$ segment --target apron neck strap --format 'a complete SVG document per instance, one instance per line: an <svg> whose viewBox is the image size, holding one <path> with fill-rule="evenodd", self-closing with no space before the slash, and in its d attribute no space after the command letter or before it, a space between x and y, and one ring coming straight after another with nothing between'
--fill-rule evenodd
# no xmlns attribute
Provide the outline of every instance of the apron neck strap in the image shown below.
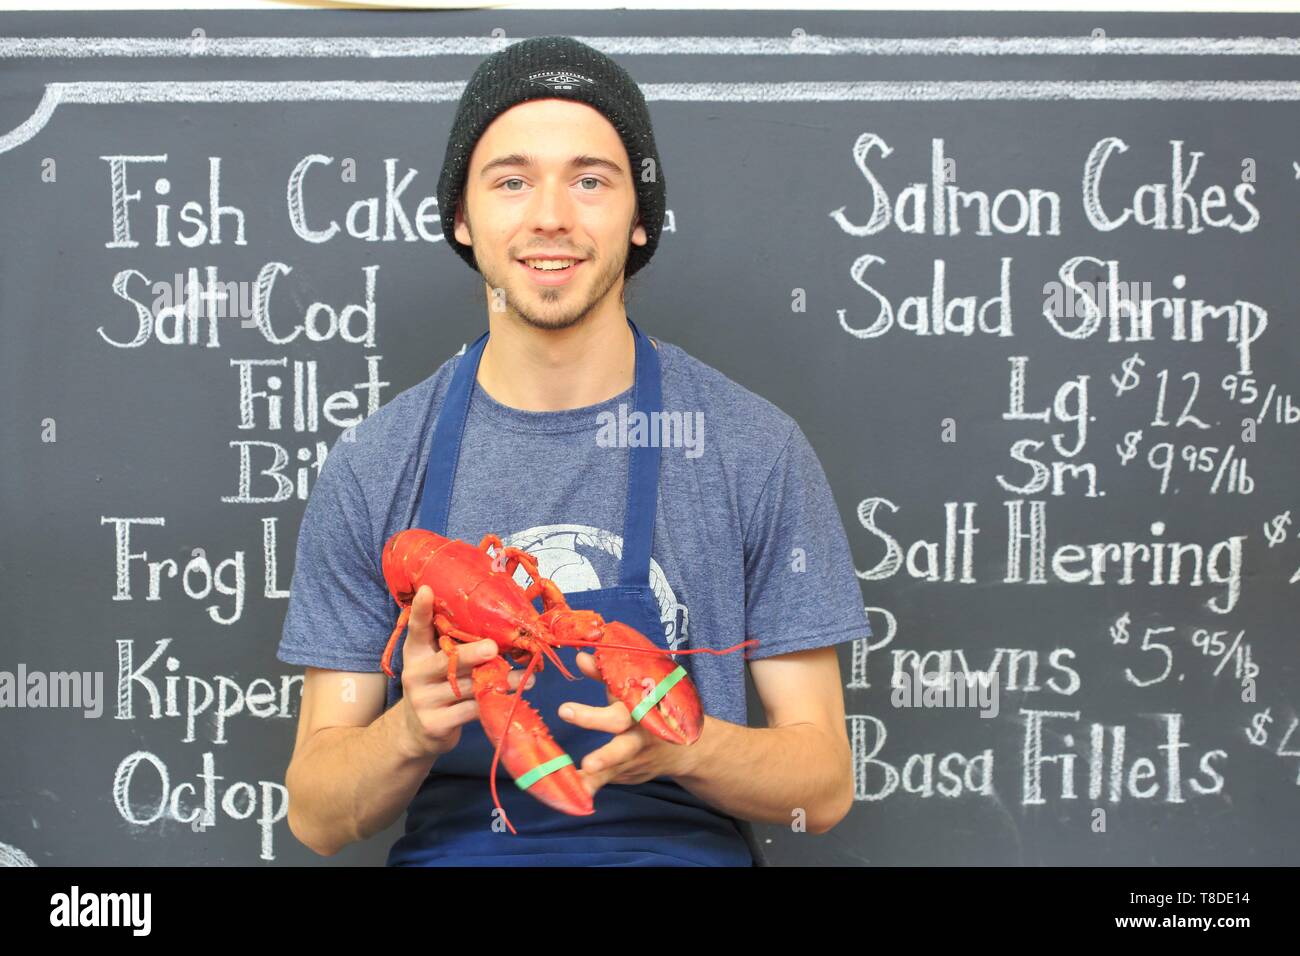
<svg viewBox="0 0 1300 956"><path fill-rule="evenodd" d="M652 413L662 411L661 373L658 351L629 319L635 338L635 375L633 402L635 410L643 413L648 443L628 447L628 476L623 535L623 551L620 569L620 586L645 586L648 582L656 508L661 449L655 437L655 419Z"/></svg>
<svg viewBox="0 0 1300 956"><path fill-rule="evenodd" d="M435 426L427 461L418 517L418 527L445 535L455 472L471 395L478 367L489 333L485 331L465 352L455 368Z"/></svg>

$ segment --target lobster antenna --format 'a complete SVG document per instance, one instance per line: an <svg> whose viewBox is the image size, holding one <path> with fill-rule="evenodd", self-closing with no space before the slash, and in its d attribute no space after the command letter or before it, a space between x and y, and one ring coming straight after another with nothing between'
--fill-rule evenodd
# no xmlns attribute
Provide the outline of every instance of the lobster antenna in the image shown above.
<svg viewBox="0 0 1300 956"><path fill-rule="evenodd" d="M758 639L749 639L724 649L699 648L674 651L666 648L654 647L650 648L601 642L557 639L550 640L554 646L580 647L596 647L610 649L618 649L663 655L680 655L705 653L715 655L725 655L740 649L759 645Z"/></svg>
<svg viewBox="0 0 1300 956"><path fill-rule="evenodd" d="M551 644L560 645L560 641L552 641L549 637L539 639L542 654L553 663L563 676L568 680L572 681L578 679L566 668L561 660L552 648ZM585 646L579 645L565 644L562 646ZM534 657L538 652L534 648Z"/></svg>

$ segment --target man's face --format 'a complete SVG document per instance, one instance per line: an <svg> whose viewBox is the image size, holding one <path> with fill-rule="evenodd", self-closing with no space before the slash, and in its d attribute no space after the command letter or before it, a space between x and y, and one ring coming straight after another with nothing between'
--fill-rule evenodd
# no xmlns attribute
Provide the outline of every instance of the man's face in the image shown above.
<svg viewBox="0 0 1300 956"><path fill-rule="evenodd" d="M627 152L616 130L600 112L582 103L559 98L523 102L500 114L479 139L470 160L463 197L455 218L455 238L472 249L491 295L504 296L503 306L534 327L555 329L572 326L621 293L630 242L643 246L648 238L638 218L635 186ZM543 255L580 261L560 272L537 271L523 260Z"/></svg>

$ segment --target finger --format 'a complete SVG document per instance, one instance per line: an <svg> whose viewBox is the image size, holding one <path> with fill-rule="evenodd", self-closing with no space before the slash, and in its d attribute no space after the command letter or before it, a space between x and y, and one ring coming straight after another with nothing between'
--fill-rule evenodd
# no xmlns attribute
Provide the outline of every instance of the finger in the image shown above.
<svg viewBox="0 0 1300 956"><path fill-rule="evenodd" d="M431 699L436 705L446 707L461 701L474 699L472 678L468 675L462 676L458 675L456 686L459 690L459 697L453 690L452 683L445 678L430 678L428 682L431 686Z"/></svg>
<svg viewBox="0 0 1300 956"><path fill-rule="evenodd" d="M626 764L617 763L594 771L586 769L584 757L584 766L580 767L578 771L579 777L587 788L592 798L603 787L616 781L620 776Z"/></svg>
<svg viewBox="0 0 1300 956"><path fill-rule="evenodd" d="M439 709L432 721L433 726L430 730L439 736L444 736L452 730L480 718L480 710L478 702L471 696L464 700L452 703Z"/></svg>
<svg viewBox="0 0 1300 956"><path fill-rule="evenodd" d="M521 679L523 678L525 671L521 670L512 670L508 677L511 688L517 688ZM528 681L524 689L526 690L532 688L536 682L536 675L531 673L528 677Z"/></svg>
<svg viewBox="0 0 1300 956"><path fill-rule="evenodd" d="M410 668L418 673L429 663L438 652L435 631L432 623L433 609L433 592L429 586L425 585L419 588L412 602L402 649L403 669Z"/></svg>
<svg viewBox="0 0 1300 956"><path fill-rule="evenodd" d="M472 679L469 675L462 676L458 675L456 686L459 690L459 697L453 692L452 683L444 677L440 678L430 678L428 682L433 687L434 693L432 699L440 705L445 706L452 702L473 697L473 690Z"/></svg>
<svg viewBox="0 0 1300 956"><path fill-rule="evenodd" d="M458 663L456 684L460 691L461 698L473 695L473 677L468 669L465 655L461 654ZM437 698L440 703L446 703L457 699L452 690L452 686L445 673L440 675L432 673L426 677L427 682L435 685L441 691ZM522 670L512 670L507 676L507 683L512 692L517 689L526 672ZM536 682L536 674L529 674L525 690L532 688Z"/></svg>
<svg viewBox="0 0 1300 956"><path fill-rule="evenodd" d="M594 655L587 652L579 652L576 656L577 663L584 675L591 679L603 682L604 678L601 674ZM612 705L617 699L607 685L607 699Z"/></svg>
<svg viewBox="0 0 1300 956"><path fill-rule="evenodd" d="M609 778L608 772L593 774L579 768L577 772L580 780L587 790L590 797L594 799L597 793L607 782Z"/></svg>
<svg viewBox="0 0 1300 956"><path fill-rule="evenodd" d="M605 772L613 775L617 773L619 765L631 759L644 748L645 742L641 734L626 733L619 735L601 747L585 756L581 764L582 769L593 774Z"/></svg>
<svg viewBox="0 0 1300 956"><path fill-rule="evenodd" d="M408 622L408 630L410 634L418 636L426 640L431 640L433 631L432 623L433 611L433 589L427 585L422 585L417 591L411 605L411 612Z"/></svg>
<svg viewBox="0 0 1300 956"><path fill-rule="evenodd" d="M461 700L474 699L473 677L469 675L462 676L458 670L458 677L456 683L460 693L458 698L453 691L451 682L445 678L430 678L429 682L434 688L434 701L441 706L446 706ZM523 672L513 672L508 678L512 692L517 689L519 680ZM524 690L528 690L536 679L530 677L530 683Z"/></svg>
<svg viewBox="0 0 1300 956"><path fill-rule="evenodd" d="M596 664L594 655L588 652L579 651L576 656L576 660L579 668L586 677L597 680L602 680Z"/></svg>
<svg viewBox="0 0 1300 956"><path fill-rule="evenodd" d="M475 666L497 656L498 648L495 642L490 639L486 638L470 643L458 645L459 658L469 665Z"/></svg>
<svg viewBox="0 0 1300 956"><path fill-rule="evenodd" d="M473 668L497 655L497 645L489 639L480 640L465 644L459 644L452 640L455 646L457 678L471 672ZM446 651L438 650L429 660L429 673L433 679L445 679L450 669L450 656Z"/></svg>
<svg viewBox="0 0 1300 956"><path fill-rule="evenodd" d="M616 734L624 732L634 726L630 713L622 702L616 702L604 707L596 707L575 702L564 702L559 709L559 716L571 723L589 729Z"/></svg>
<svg viewBox="0 0 1300 956"><path fill-rule="evenodd" d="M433 589L427 584L421 586L411 601L411 616L407 620L407 631L402 644L402 671L410 670L417 679L428 672L439 672L446 674L446 659L434 657L438 652L438 642L433 625Z"/></svg>

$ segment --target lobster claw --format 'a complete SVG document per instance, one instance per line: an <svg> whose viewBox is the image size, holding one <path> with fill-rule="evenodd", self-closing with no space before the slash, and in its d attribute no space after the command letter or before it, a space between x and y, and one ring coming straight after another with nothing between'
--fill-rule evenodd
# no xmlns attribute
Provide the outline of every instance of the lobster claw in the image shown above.
<svg viewBox="0 0 1300 956"><path fill-rule="evenodd" d="M591 795L580 777L572 759L553 738L540 715L507 681L511 667L499 655L475 667L473 673L473 691L480 709L480 722L489 740L499 752L501 761L519 786L531 795L553 809L571 815L588 815L594 812ZM491 776L495 801L495 760ZM521 690L527 679L526 673L520 684Z"/></svg>
<svg viewBox="0 0 1300 956"><path fill-rule="evenodd" d="M618 621L604 623L602 642L595 645L596 665L610 693L623 702L641 726L663 740L678 744L692 744L700 737L703 723L702 707L697 691L685 669L638 631ZM646 653L604 644L645 647Z"/></svg>

